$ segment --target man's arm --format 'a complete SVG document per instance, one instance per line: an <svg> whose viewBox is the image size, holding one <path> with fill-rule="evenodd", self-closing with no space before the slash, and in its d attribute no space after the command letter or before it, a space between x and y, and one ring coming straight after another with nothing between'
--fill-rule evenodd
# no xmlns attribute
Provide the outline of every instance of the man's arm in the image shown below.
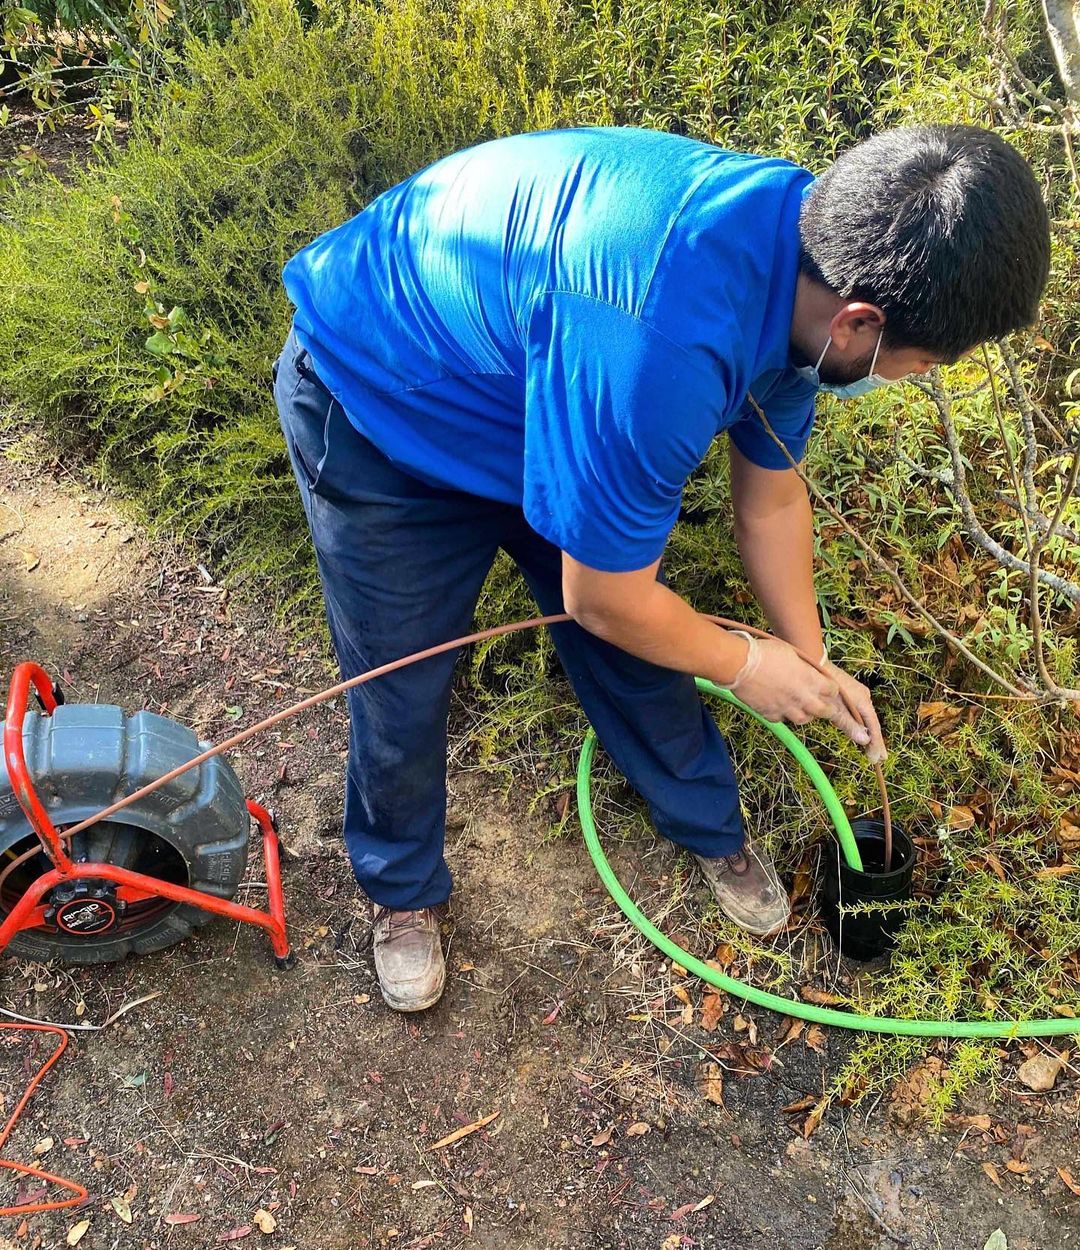
<svg viewBox="0 0 1080 1250"><path fill-rule="evenodd" d="M644 569L626 573L610 573L594 570L563 553L563 595L566 609L582 627L627 652L661 666L706 677L720 684L731 684L747 659L748 645L746 639L717 627L656 579L659 559Z"/></svg>
<svg viewBox="0 0 1080 1250"><path fill-rule="evenodd" d="M774 634L816 659L823 653L823 644L813 576L813 515L806 488L793 469L781 470L761 468L755 465L730 444L731 486L736 541L753 591Z"/></svg>
<svg viewBox="0 0 1080 1250"><path fill-rule="evenodd" d="M580 563L564 552L562 558L564 602L566 609L583 628L631 654L667 668L707 677L723 685L730 685L742 672L750 650L745 638L717 627L656 579L658 560L642 570L622 573L601 572ZM738 696L767 719L803 724L822 716L840 725L851 718L838 706L838 681L809 668L785 641L769 640L755 643L756 661L738 682Z"/></svg>
<svg viewBox="0 0 1080 1250"><path fill-rule="evenodd" d="M813 561L813 515L806 488L794 470L761 469L730 444L731 484L737 543L752 589L774 633L814 659L824 652L814 584ZM871 761L884 760L886 753L882 732L869 689L833 664L826 665L869 733L869 741L840 700L837 714L829 718L865 749Z"/></svg>

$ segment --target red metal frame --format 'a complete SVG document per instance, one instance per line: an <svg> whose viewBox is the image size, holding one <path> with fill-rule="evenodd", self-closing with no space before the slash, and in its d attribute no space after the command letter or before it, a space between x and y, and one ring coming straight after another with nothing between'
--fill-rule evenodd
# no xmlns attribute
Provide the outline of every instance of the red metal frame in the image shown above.
<svg viewBox="0 0 1080 1250"><path fill-rule="evenodd" d="M32 883L0 926L0 954L19 931L44 926L47 908L41 901L57 885L66 881L93 879L116 883L118 899L129 903L154 898L192 905L229 919L258 926L267 932L279 966L286 966L290 958L280 866L279 841L272 817L266 809L249 799L246 808L261 829L269 910L261 910L107 863L77 863L72 860L37 795L27 767L23 746L23 727L31 686L36 690L46 714L52 715L57 705L50 676L39 665L29 662L17 665L11 678L4 726L3 747L8 776L16 798L54 868Z"/></svg>

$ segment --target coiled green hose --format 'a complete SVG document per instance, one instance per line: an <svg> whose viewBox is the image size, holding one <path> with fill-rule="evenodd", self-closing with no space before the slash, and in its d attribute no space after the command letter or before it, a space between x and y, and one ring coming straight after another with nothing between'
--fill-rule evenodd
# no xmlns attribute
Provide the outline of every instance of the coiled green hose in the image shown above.
<svg viewBox="0 0 1080 1250"><path fill-rule="evenodd" d="M784 998L733 979L704 963L659 931L639 909L622 886L602 850L593 816L591 800L591 773L596 744L595 733L590 729L582 746L577 776L577 798L585 843L593 863L609 893L628 921L665 955L712 986L747 1001L788 1016L842 1028L881 1034L924 1037L996 1038L1080 1035L1080 1020L1062 1017L1048 1020L1004 1021L913 1020L865 1016ZM831 784L804 744L786 726L766 720L726 690L698 678L698 689L723 699L751 715L775 735L809 777L826 806L845 860L854 870L862 871L862 864L849 822Z"/></svg>

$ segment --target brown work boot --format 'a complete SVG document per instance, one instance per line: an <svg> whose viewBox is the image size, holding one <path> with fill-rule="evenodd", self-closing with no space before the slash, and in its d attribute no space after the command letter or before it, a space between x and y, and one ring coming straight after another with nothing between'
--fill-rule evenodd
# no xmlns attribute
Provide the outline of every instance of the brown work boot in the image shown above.
<svg viewBox="0 0 1080 1250"><path fill-rule="evenodd" d="M440 999L445 983L445 965L440 936L440 919L444 908L427 908L415 910L397 910L375 905L373 922L373 946L376 969L384 1001L393 1009L404 1012L420 1011L430 1007Z"/></svg>
<svg viewBox="0 0 1080 1250"><path fill-rule="evenodd" d="M694 855L721 910L740 927L757 936L769 934L786 923L791 913L788 897L768 856L747 837L739 852L724 857L708 858Z"/></svg>

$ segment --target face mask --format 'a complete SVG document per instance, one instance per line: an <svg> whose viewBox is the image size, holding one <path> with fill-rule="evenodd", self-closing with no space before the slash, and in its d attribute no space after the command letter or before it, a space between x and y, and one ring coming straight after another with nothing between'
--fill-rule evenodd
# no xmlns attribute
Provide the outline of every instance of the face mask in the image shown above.
<svg viewBox="0 0 1080 1250"><path fill-rule="evenodd" d="M882 326L875 348L868 375L862 379L848 384L821 383L819 369L832 342L830 335L815 365L796 367L795 372L812 385L841 399L851 399L859 397L879 387L892 384L893 380L876 374L874 370L878 357L883 335Z"/></svg>

